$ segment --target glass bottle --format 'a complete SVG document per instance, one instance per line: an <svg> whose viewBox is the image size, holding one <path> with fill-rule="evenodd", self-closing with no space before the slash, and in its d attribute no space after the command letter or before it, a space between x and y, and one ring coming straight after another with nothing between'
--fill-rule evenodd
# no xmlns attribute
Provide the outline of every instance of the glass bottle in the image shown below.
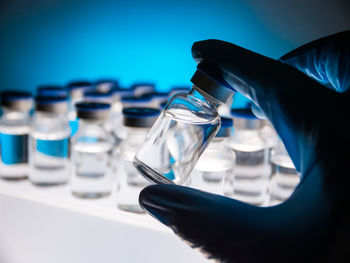
<svg viewBox="0 0 350 263"><path fill-rule="evenodd" d="M271 171L270 192L270 196L269 205L275 205L281 203L288 199L294 191L300 181L300 174L296 171L295 167L286 150L281 140L279 140L276 146L272 149L270 158L271 164Z"/></svg>
<svg viewBox="0 0 350 263"><path fill-rule="evenodd" d="M27 178L28 174L28 137L30 130L30 117L29 113L32 108L33 102L31 94L26 92L9 92L1 92L1 102L3 113L0 119L0 177L6 179L12 179L14 180Z"/></svg>
<svg viewBox="0 0 350 263"><path fill-rule="evenodd" d="M117 176L117 204L120 209L125 211L141 213L143 210L139 205L138 198L140 191L149 183L137 170L132 163L134 157L137 151L143 143L150 129L156 120L160 112L160 110L152 108L138 108L135 107L131 108L123 108L123 123L127 130L127 138L120 143L114 151L113 155L114 165Z"/></svg>
<svg viewBox="0 0 350 263"><path fill-rule="evenodd" d="M119 84L117 80L113 79L99 79L99 80L94 83L94 84L96 91L104 93L107 93L111 91L112 89L120 87L119 86Z"/></svg>
<svg viewBox="0 0 350 263"><path fill-rule="evenodd" d="M221 126L219 131L199 159L190 176L190 186L199 189L209 192L221 195L228 194L232 194L233 189L233 185L235 161L235 153L228 147L227 142L232 132L233 123L232 119L221 117Z"/></svg>
<svg viewBox="0 0 350 263"><path fill-rule="evenodd" d="M109 116L110 104L93 102L82 102L76 104L77 112L77 116L79 120L79 128L77 132L71 139L71 190L74 195L81 198L98 198L107 196L111 193L113 186L113 178L111 166L111 156L114 143L114 138L105 128L105 123Z"/></svg>
<svg viewBox="0 0 350 263"><path fill-rule="evenodd" d="M134 96L139 97L146 94L151 93L155 91L155 85L154 83L140 82L138 83L134 83L131 87L131 88L134 92Z"/></svg>
<svg viewBox="0 0 350 263"><path fill-rule="evenodd" d="M85 81L75 81L67 84L67 89L69 92L69 108L68 117L71 129L71 136L72 136L77 132L78 128L78 122L76 114L75 104L83 101L84 97L84 93L92 90L93 87L91 82Z"/></svg>
<svg viewBox="0 0 350 263"><path fill-rule="evenodd" d="M232 136L229 141L229 145L234 151L236 155L236 165L233 198L255 205L265 205L268 200L268 193L269 167L266 162L267 158L266 143L263 137L261 136L260 131L264 124L264 121L256 118L250 108L232 109L231 111L234 121L234 131Z"/></svg>
<svg viewBox="0 0 350 263"><path fill-rule="evenodd" d="M34 185L45 186L63 184L67 183L69 178L69 147L70 129L67 115L68 109L68 97L49 97L39 96L35 98L35 111L31 128L29 143L29 179Z"/></svg>
<svg viewBox="0 0 350 263"><path fill-rule="evenodd" d="M220 118L217 110L222 103L226 103L230 101L234 92L224 80L219 78L220 74L217 73L217 69L212 65L202 61L198 66L197 70L191 80L194 84L192 89L187 93L177 93L172 97L154 125L150 131L145 142L136 155L133 163L138 170L147 178L157 183L168 183L183 184L186 180L204 150L218 131L220 127ZM153 156L161 156L163 152L166 157L162 160Z"/></svg>

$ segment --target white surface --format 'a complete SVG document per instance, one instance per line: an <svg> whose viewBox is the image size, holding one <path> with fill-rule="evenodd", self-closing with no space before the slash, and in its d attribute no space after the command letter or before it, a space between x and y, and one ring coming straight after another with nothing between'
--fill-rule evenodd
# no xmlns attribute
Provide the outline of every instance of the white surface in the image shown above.
<svg viewBox="0 0 350 263"><path fill-rule="evenodd" d="M43 263L62 262L67 263L116 262L210 262L198 252L192 249L182 241L170 230L148 215L138 215L120 211L116 207L114 194L107 198L99 200L81 200L71 195L69 186L43 188L35 187L27 181L12 182L0 180L0 263Z"/></svg>

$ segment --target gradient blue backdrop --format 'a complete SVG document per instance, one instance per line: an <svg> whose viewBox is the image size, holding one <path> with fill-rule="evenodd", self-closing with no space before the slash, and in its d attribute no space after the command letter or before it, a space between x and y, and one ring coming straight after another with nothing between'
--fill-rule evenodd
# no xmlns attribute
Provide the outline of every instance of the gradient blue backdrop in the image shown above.
<svg viewBox="0 0 350 263"><path fill-rule="evenodd" d="M128 85L135 81L155 81L159 90L164 90L174 85L189 85L189 80L195 69L195 63L192 59L190 49L194 41L212 38L226 40L271 57L276 58L306 41L327 33L349 26L349 19L340 4L332 4L333 10L326 5L312 13L303 7L307 5L300 1L283 1L284 5L275 0L263 1L246 1L242 0L230 1L166 1L156 0L142 1L132 0L128 1L82 0L37 0L33 1L18 0L0 4L0 89L20 89L33 90L37 85L51 83L64 84L71 80L80 79L92 80L103 77L114 77L120 80L122 85ZM318 21L329 20L324 26L314 23ZM331 16L325 18L323 12ZM309 21L310 16L317 17ZM299 20L304 19L304 24Z"/></svg>

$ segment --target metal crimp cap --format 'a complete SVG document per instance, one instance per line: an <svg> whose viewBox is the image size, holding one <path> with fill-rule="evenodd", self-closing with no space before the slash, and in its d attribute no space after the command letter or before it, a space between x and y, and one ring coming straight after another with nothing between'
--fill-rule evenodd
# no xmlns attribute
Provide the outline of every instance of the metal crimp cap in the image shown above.
<svg viewBox="0 0 350 263"><path fill-rule="evenodd" d="M33 105L33 99L31 93L27 92L6 91L5 91L1 93L1 105L6 108L16 111L21 111L25 112L26 111L30 111Z"/></svg>
<svg viewBox="0 0 350 263"><path fill-rule="evenodd" d="M122 114L123 112L123 124L128 127L143 128L148 128L152 127L155 122L160 114L160 110L155 108L135 107L128 107L123 109Z"/></svg>
<svg viewBox="0 0 350 263"><path fill-rule="evenodd" d="M197 69L193 76L192 75L191 81L194 85L194 88L204 96L209 97L213 99L222 103L229 103L232 99L233 94L236 92L231 85L230 85L223 79L222 72L219 67L211 63L206 61L202 61L197 65Z"/></svg>
<svg viewBox="0 0 350 263"><path fill-rule="evenodd" d="M79 102L81 103L76 103L75 105L77 112L77 117L80 119L95 121L98 120L106 120L108 119L111 106L107 103L91 102Z"/></svg>

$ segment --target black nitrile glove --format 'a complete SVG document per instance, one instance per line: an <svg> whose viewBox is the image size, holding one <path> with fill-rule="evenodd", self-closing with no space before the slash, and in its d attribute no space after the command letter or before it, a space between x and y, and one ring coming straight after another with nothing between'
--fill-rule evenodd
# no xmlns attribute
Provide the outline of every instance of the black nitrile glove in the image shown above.
<svg viewBox="0 0 350 263"><path fill-rule="evenodd" d="M350 262L350 173L348 169L350 161L350 118L348 114L350 105L349 89L350 81L350 30L312 42L289 53L277 61L223 41L211 40L196 42L191 49L195 61L207 60L219 66L223 73L224 78L240 92L252 100L262 111L273 124L284 143L297 169L302 175L301 182L292 196L282 204L271 207L257 207L224 197L185 187L174 185L153 185L146 188L140 194L140 203L146 210L194 247L198 248L209 256L223 262L294 262Z"/></svg>

